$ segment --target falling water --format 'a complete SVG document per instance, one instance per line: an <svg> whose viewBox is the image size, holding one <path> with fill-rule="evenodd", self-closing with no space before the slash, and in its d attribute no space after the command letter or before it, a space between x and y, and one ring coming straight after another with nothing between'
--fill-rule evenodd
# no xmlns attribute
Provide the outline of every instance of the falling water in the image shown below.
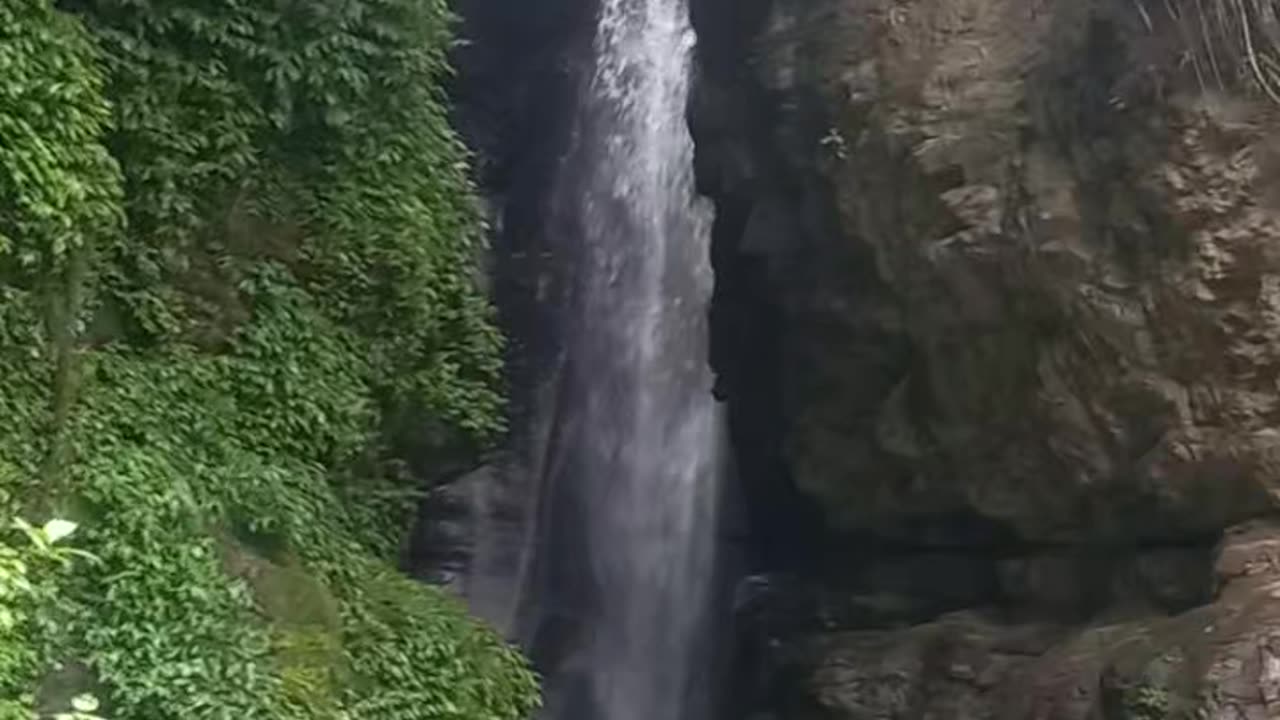
<svg viewBox="0 0 1280 720"><path fill-rule="evenodd" d="M580 109L574 146L560 172L562 206L576 230L579 267L565 345L567 370L557 415L551 475L562 503L581 508L572 514L559 507L546 522L575 522L578 542L558 542L540 551L563 556L551 562L589 589L572 656L548 670L554 695L549 714L558 720L679 720L700 714L697 677L713 580L720 424L707 363L706 309L711 289L707 208L694 197L692 143L685 120L693 39L685 0L603 0L594 43L595 70ZM573 683L555 677L573 674Z"/></svg>

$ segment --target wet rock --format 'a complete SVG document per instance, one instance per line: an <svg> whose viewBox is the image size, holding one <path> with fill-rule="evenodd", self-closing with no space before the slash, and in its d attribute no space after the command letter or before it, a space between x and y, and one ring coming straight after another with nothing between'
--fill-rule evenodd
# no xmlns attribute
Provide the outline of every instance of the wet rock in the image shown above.
<svg viewBox="0 0 1280 720"><path fill-rule="evenodd" d="M1060 619L1085 618L1109 610L1174 612L1200 605L1212 597L1214 578L1211 569L1211 548L1206 545L1126 548L1105 546L1052 549L1009 557L998 562L1003 603L1025 613L1053 616Z"/></svg>
<svg viewBox="0 0 1280 720"><path fill-rule="evenodd" d="M777 624L762 656L768 709L784 718L840 720L1125 720L1169 717L1272 718L1280 706L1280 566L1273 564L1280 546L1280 524L1257 524L1231 530L1219 548L1214 571L1221 584L1212 602L1176 615L1139 614L1084 622L1014 620L998 609L952 613L927 622L894 629L835 631L792 623L789 630Z"/></svg>

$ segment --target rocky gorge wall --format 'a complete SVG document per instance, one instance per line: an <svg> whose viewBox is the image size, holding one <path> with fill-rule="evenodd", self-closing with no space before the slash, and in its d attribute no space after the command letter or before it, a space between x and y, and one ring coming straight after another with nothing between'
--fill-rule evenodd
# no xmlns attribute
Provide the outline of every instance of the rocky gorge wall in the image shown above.
<svg viewBox="0 0 1280 720"><path fill-rule="evenodd" d="M739 590L739 665L731 716L799 720L1280 718L1280 614L1275 510L1280 442L1280 275L1276 105L1269 97L1275 17L1270 4L1134 0L693 0L703 59L691 112L701 190L717 202L713 363L730 410L754 574Z"/></svg>
<svg viewBox="0 0 1280 720"><path fill-rule="evenodd" d="M725 713L736 720L1096 720L1183 718L1250 720L1280 717L1280 525L1275 516L1280 440L1280 285L1277 105L1273 100L1277 23L1266 2L1227 0L691 0L701 58L690 116L700 190L716 202L711 360L729 412L741 513L725 534L744 554L749 574L736 591L736 660ZM534 411L559 354L555 316L571 266L548 252L562 198L551 197L544 182L573 130L564 113L577 89L593 2L464 0L456 117L480 159L483 183L495 210L494 287L512 345L509 361L517 415ZM411 559L428 576L465 574L476 543L475 496L494 496L499 516L527 513L531 491L484 470L436 492ZM534 574L557 594L557 611L580 578ZM563 637L536 637L536 656L553 657ZM579 543L573 527L557 527L549 543Z"/></svg>

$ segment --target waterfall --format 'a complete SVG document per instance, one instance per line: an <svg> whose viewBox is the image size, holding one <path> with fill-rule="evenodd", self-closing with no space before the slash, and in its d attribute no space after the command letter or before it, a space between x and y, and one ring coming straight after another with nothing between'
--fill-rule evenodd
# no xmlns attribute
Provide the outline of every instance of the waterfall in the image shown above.
<svg viewBox="0 0 1280 720"><path fill-rule="evenodd" d="M534 653L542 656L550 698L547 715L555 720L678 720L705 716L706 683L695 679L706 664L706 616L714 582L721 421L711 393L706 317L712 280L709 258L709 208L696 198L693 179L693 146L685 119L694 38L684 0L603 0L593 45L594 70L579 107L573 146L559 169L556 196L566 233L560 251L577 257L572 299L565 305L564 360L544 465L539 574ZM539 652L539 642L559 648Z"/></svg>

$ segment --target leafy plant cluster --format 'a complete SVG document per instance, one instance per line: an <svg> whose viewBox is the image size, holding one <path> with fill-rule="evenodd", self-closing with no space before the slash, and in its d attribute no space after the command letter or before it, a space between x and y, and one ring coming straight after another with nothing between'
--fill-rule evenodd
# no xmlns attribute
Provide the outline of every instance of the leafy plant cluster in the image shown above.
<svg viewBox="0 0 1280 720"><path fill-rule="evenodd" d="M111 234L118 225L120 192L117 167L101 142L111 113L103 95L103 79L89 38L75 20L36 0L6 0L0 7L0 65L5 80L0 86L0 188L5 210L0 216L0 261L10 279L56 274L74 251L85 247L95 235Z"/></svg>
<svg viewBox="0 0 1280 720"><path fill-rule="evenodd" d="M130 227L129 241L119 246L106 286L132 320L136 338L189 339L242 303L244 268L266 258L282 260L330 316L356 330L373 379L385 396L427 407L476 438L500 429L500 340L473 275L482 243L480 214L469 189L465 150L450 128L438 81L445 71L450 18L444 0L221 0L215 3L165 0L68 0L66 5L84 18L103 48L117 123L109 144L123 167Z"/></svg>
<svg viewBox="0 0 1280 720"><path fill-rule="evenodd" d="M73 713L86 691L102 698L105 718L160 720L319 718L415 720L518 720L538 703L535 679L519 656L443 594L402 578L391 565L409 507L389 439L401 425L441 427L448 442L474 447L500 429L499 339L475 279L482 227L466 175L465 152L449 128L438 86L449 36L449 16L441 0L73 0L0 0L0 415L0 486L37 513L63 510L83 525L84 545L98 560L59 580L63 632L34 632L18 646L30 661L88 670L70 681L28 669L33 687Z"/></svg>
<svg viewBox="0 0 1280 720"><path fill-rule="evenodd" d="M4 0L0 5L0 167L0 341L28 355L0 360L7 386L0 407L14 427L7 439L17 448L42 446L40 467L27 466L27 476L45 479L41 493L54 493L57 467L64 455L57 426L68 410L74 390L74 333L83 313L87 269L93 245L117 233L122 221L120 171L102 143L111 116L91 39L76 20L56 11L44 0ZM15 463L17 454L0 452L0 481L15 470L5 468L5 459ZM48 367L49 376L43 379L33 367ZM33 401L40 393L47 393L48 402Z"/></svg>
<svg viewBox="0 0 1280 720"><path fill-rule="evenodd" d="M19 539L0 538L0 694L0 720L29 720L42 717L36 707L36 699L29 689L33 678L42 670L44 660L37 651L35 637L56 629L56 599L53 578L69 566L79 552L58 544L76 530L75 523L55 518L38 529L21 520L14 520L10 528ZM92 713L100 706L98 700L89 693L72 697L70 709L51 715L56 720L101 720Z"/></svg>
<svg viewBox="0 0 1280 720"><path fill-rule="evenodd" d="M362 538L357 516L348 511L364 488L331 481L325 470L352 462L375 432L376 415L362 367L349 356L353 338L318 312L305 290L279 289L258 298L257 320L234 338L231 351L216 356L186 350L163 356L113 348L96 354L86 372L87 393L69 431L79 458L73 477L91 511L92 546L102 559L101 575L83 577L85 594L104 587L85 607L76 627L123 718L167 708L166 717L295 717L511 719L525 717L537 692L533 679L518 657L441 594L398 577ZM257 612L264 622L245 622ZM298 654L298 643L315 646Z"/></svg>

